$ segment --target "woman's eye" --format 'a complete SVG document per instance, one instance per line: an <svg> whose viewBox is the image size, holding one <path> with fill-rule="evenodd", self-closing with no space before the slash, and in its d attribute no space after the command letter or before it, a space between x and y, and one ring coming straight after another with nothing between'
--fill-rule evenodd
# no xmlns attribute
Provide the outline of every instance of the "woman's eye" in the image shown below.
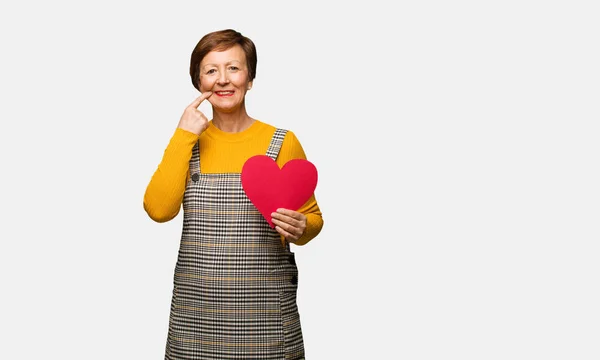
<svg viewBox="0 0 600 360"><path fill-rule="evenodd" d="M210 69L206 71L206 74L212 74L216 72L216 69Z"/></svg>
<svg viewBox="0 0 600 360"><path fill-rule="evenodd" d="M229 70L234 71L240 70L239 69L239 68L235 66L231 66L230 65Z"/></svg>

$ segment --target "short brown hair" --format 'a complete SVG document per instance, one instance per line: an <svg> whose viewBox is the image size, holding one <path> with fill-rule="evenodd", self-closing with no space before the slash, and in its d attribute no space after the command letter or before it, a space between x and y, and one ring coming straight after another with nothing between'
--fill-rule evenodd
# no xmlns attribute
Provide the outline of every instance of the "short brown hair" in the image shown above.
<svg viewBox="0 0 600 360"><path fill-rule="evenodd" d="M190 64L190 74L191 80L195 88L200 90L199 83L199 67L202 60L210 51L221 51L226 50L236 45L240 45L245 53L248 70L249 81L252 81L256 75L257 56L255 44L251 40L240 33L232 29L226 29L209 33L203 36L197 44L192 53Z"/></svg>

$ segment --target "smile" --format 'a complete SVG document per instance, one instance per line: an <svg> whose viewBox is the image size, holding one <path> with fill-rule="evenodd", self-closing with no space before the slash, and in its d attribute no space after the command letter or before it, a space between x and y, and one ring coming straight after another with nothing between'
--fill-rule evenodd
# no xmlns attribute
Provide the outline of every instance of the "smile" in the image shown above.
<svg viewBox="0 0 600 360"><path fill-rule="evenodd" d="M219 96L232 96L234 93L234 91L215 91L214 93Z"/></svg>

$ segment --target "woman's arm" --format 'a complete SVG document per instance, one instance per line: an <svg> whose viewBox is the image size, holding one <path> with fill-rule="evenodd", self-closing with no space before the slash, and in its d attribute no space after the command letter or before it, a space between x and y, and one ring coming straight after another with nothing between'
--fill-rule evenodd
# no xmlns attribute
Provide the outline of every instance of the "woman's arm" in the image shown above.
<svg viewBox="0 0 600 360"><path fill-rule="evenodd" d="M306 215L306 227L302 235L296 240L292 242L297 245L304 245L317 236L320 232L323 226L323 219L322 214L314 195L299 209L296 211ZM293 132L288 131L285 137L277 159L277 162L280 168L288 161L294 159L307 159L303 148Z"/></svg>
<svg viewBox="0 0 600 360"><path fill-rule="evenodd" d="M158 166L149 183L145 192L143 204L145 210L151 219L157 222L166 222L176 217L180 210L189 173L189 162L191 158L193 148L198 140L199 136L191 132L177 128L168 145L164 153L162 160Z"/></svg>

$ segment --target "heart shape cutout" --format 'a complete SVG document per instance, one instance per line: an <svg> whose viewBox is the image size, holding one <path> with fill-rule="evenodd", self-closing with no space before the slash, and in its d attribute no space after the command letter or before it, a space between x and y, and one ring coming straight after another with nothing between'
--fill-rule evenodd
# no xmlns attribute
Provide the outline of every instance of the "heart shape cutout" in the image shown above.
<svg viewBox="0 0 600 360"><path fill-rule="evenodd" d="M275 228L270 215L279 208L284 208L296 211L310 199L317 185L318 175L316 167L309 160L299 159L293 159L284 164L281 169L273 159L265 155L256 155L248 159L242 167L241 178L242 187L249 199L263 216L271 228Z"/></svg>

